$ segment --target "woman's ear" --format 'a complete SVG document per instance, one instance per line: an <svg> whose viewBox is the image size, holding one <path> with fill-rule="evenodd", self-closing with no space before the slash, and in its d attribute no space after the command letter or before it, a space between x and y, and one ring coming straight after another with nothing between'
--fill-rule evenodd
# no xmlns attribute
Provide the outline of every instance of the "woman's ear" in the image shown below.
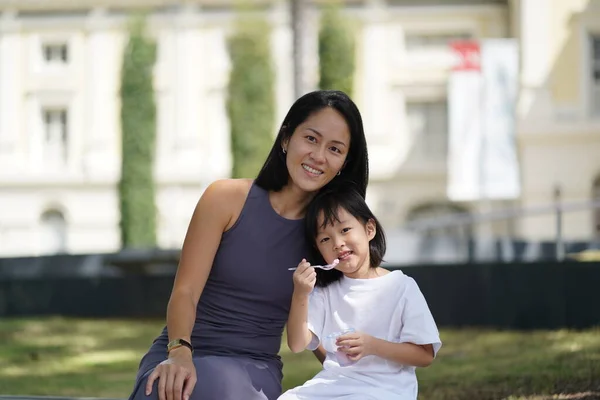
<svg viewBox="0 0 600 400"><path fill-rule="evenodd" d="M348 155L345 160L340 170L341 171L345 169L348 163L349 159L349 155Z"/></svg>
<svg viewBox="0 0 600 400"><path fill-rule="evenodd" d="M374 220L373 219L369 219L365 225L367 236L370 242L375 236L376 234L376 225Z"/></svg>
<svg viewBox="0 0 600 400"><path fill-rule="evenodd" d="M281 145L283 153L286 153L288 148L290 139L288 138L286 138L281 141Z"/></svg>

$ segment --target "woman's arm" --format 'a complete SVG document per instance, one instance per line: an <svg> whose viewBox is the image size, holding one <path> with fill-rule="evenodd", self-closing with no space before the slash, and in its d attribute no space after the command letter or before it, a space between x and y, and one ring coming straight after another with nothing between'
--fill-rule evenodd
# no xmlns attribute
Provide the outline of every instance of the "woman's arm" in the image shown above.
<svg viewBox="0 0 600 400"><path fill-rule="evenodd" d="M204 192L197 204L190 222L184 242L174 283L167 309L167 326L170 340L183 339L190 341L196 314L196 307L209 275L223 232L230 228L238 218L251 185L247 180L222 180L213 183ZM160 400L173 399L188 400L194 388L197 378L191 352L188 348L182 346L169 352L168 359L157 366L149 376L146 383L146 396L150 395L154 383L158 378L158 396Z"/></svg>
<svg viewBox="0 0 600 400"><path fill-rule="evenodd" d="M243 191L248 184L244 181L228 180L221 180L213 183L205 190L194 211L183 245L178 268L167 309L167 324L170 340L181 338L189 341L196 315L196 307L209 275L223 232L233 224L232 218L238 216L246 196ZM190 351L185 348L180 351Z"/></svg>

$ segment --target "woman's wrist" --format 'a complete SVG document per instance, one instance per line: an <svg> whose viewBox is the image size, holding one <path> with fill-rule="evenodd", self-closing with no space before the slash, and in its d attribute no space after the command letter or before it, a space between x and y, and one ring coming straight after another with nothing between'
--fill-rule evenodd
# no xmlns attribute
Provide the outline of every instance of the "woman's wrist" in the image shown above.
<svg viewBox="0 0 600 400"><path fill-rule="evenodd" d="M168 358L180 358L187 357L192 358L192 351L188 348L184 346L182 346L171 350L168 354Z"/></svg>

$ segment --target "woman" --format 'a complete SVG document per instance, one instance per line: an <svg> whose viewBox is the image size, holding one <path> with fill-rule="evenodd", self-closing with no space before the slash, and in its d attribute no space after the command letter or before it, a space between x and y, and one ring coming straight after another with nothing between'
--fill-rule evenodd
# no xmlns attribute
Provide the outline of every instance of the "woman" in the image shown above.
<svg viewBox="0 0 600 400"><path fill-rule="evenodd" d="M291 267L307 254L309 247L305 240L303 219L306 207L317 192L331 182L355 182L364 198L368 179L368 159L366 142L360 112L348 96L338 91L316 91L304 95L294 103L285 118L269 155L256 180L234 179L216 181L205 190L195 209L184 241L177 273L167 310L167 325L141 361L135 388L129 400L151 398L163 400L234 400L275 399L281 394L282 364L278 355L283 329L288 316L293 286Z"/></svg>

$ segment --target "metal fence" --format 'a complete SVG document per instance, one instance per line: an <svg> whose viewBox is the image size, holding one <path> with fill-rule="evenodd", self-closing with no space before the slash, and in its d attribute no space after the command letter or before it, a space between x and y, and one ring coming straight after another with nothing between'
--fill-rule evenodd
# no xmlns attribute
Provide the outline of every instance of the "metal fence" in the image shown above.
<svg viewBox="0 0 600 400"><path fill-rule="evenodd" d="M407 265L438 263L491 262L517 262L562 261L568 258L584 261L589 260L600 260L600 238L597 232L589 237L573 239L565 233L565 218L571 213L580 213L578 220L586 220L590 227L594 225L593 218L589 220L588 216L594 214L592 210L600 210L600 200L562 202L557 195L557 200L551 204L528 207L516 207L477 213L465 212L412 220L399 229L388 231L388 252L385 259L390 263ZM535 240L518 237L510 233L500 234L481 228L493 224L510 224L534 217L545 217L550 226L544 226L547 236L546 240ZM596 216L596 224L600 224ZM600 232L600 226L595 231Z"/></svg>

